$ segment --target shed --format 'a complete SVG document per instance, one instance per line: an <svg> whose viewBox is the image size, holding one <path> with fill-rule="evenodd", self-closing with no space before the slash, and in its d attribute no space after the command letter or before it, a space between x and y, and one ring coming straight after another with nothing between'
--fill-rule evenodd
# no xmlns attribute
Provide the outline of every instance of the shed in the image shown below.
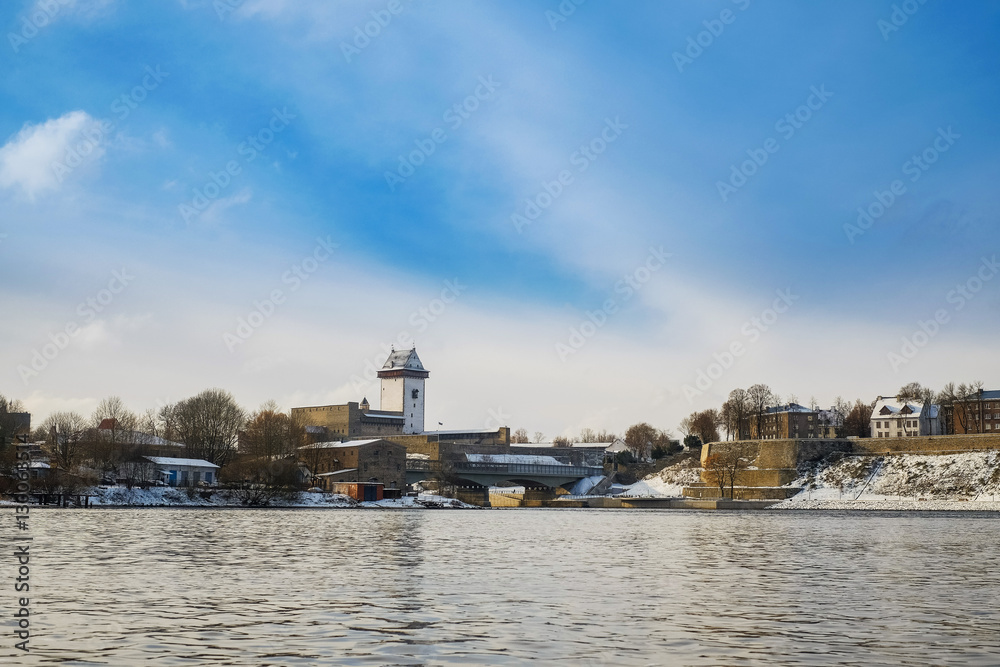
<svg viewBox="0 0 1000 667"><path fill-rule="evenodd" d="M332 493L337 494L346 495L358 501L376 501L384 499L384 485L381 483L363 482L330 482L328 486ZM319 475L320 478L325 475Z"/></svg>
<svg viewBox="0 0 1000 667"><path fill-rule="evenodd" d="M151 456L144 457L156 466L164 481L171 486L189 486L196 485L203 481L210 485L218 482L217 473L219 466L205 460Z"/></svg>

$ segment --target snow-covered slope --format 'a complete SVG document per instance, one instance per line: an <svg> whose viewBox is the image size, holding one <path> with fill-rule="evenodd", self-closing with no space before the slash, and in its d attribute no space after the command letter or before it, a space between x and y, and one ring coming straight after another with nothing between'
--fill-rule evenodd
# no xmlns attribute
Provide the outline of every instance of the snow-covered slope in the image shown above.
<svg viewBox="0 0 1000 667"><path fill-rule="evenodd" d="M669 497L680 497L684 487L700 481L700 464L697 458L690 458L681 462L665 468L659 472L648 476L639 482L650 489L658 495Z"/></svg>
<svg viewBox="0 0 1000 667"><path fill-rule="evenodd" d="M802 492L783 504L788 505L807 502L812 505L819 501L838 506L843 502L887 503L912 501L926 503L919 506L930 509L932 501L1000 501L1000 452L988 451L943 455L903 455L883 457L846 456L829 464L819 464L808 470L804 470L802 476L789 485L804 488Z"/></svg>

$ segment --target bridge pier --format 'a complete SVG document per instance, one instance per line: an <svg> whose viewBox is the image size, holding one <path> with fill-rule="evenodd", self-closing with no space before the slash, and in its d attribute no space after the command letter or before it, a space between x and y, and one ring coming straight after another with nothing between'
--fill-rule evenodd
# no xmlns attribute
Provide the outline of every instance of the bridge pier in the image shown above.
<svg viewBox="0 0 1000 667"><path fill-rule="evenodd" d="M455 497L462 502L483 507L490 507L489 487L481 486L476 487L457 487L455 490Z"/></svg>

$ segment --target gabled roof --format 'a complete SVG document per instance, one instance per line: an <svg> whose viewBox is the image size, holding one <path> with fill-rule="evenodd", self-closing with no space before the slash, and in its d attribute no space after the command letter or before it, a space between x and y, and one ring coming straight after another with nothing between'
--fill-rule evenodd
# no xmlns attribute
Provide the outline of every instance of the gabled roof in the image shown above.
<svg viewBox="0 0 1000 667"><path fill-rule="evenodd" d="M900 401L895 397L887 397L879 396L877 401L873 409L871 417L873 419L886 416L897 417L913 415L920 418L937 419L940 406L936 404L928 405L927 415L921 413L923 406L918 402L904 402Z"/></svg>
<svg viewBox="0 0 1000 667"><path fill-rule="evenodd" d="M384 370L400 369L404 368L410 370L423 371L427 370L423 366L416 352L415 348L408 350L393 350L386 361L382 368Z"/></svg>

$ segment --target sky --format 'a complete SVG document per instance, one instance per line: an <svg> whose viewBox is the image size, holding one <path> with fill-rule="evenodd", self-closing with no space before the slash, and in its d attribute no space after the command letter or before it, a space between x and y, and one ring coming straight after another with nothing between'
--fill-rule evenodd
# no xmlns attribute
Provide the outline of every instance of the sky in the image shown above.
<svg viewBox="0 0 1000 667"><path fill-rule="evenodd" d="M640 420L671 431L690 412L719 406L732 389L764 382L782 397L829 406L837 396L872 400L914 380L931 387L975 380L1000 388L998 230L1000 150L1000 5L991 2L706 0L695 2L321 0L11 0L0 7L0 276L0 393L24 401L36 423L59 409L89 414L103 397L118 395L139 413L220 386L250 411L271 398L284 408L379 399L375 374L391 348L415 346L428 371L426 423L451 428L518 428L571 437L586 427L620 432Z"/></svg>

